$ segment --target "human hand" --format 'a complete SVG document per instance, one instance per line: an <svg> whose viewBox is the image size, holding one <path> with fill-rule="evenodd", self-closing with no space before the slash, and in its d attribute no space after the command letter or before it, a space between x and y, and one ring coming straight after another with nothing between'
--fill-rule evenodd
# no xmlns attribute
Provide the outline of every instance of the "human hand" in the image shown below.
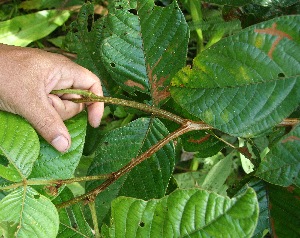
<svg viewBox="0 0 300 238"><path fill-rule="evenodd" d="M72 117L84 109L84 104L73 103L73 102L66 100L71 97L79 97L74 95L63 95L59 96L50 94L51 90L66 89L68 88L89 90L94 93L101 96L103 95L100 79L88 70L76 64L64 56L47 52L37 49L9 46L0 44L0 110L6 111L20 115L27 119L42 137L60 152L65 152L70 148L71 142L70 134L62 121ZM104 108L104 103L95 102L87 104L88 116L88 120L91 126L99 127Z"/></svg>

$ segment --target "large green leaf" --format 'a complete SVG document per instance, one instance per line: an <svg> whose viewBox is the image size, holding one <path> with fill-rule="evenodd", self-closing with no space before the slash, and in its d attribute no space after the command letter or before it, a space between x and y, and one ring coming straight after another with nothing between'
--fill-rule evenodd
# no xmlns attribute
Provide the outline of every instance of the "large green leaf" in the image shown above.
<svg viewBox="0 0 300 238"><path fill-rule="evenodd" d="M58 237L62 238L73 237L71 238L76 238L93 237L92 230L85 219L83 212L82 204L78 203L70 207L64 208L59 210L60 224L58 233ZM68 187L65 187L63 191L53 201L54 204L59 204L66 201L71 199L75 197L73 195L72 193Z"/></svg>
<svg viewBox="0 0 300 238"><path fill-rule="evenodd" d="M57 211L55 207L48 198L45 197L36 192L35 190L30 187L23 187L14 191L8 195L0 201L0 229L5 231L3 233L13 234L14 232L14 237L27 237L44 238L46 237L51 238L55 238L57 234L59 225L59 219Z"/></svg>
<svg viewBox="0 0 300 238"><path fill-rule="evenodd" d="M56 179L67 179L73 177L76 168L78 164L82 154L87 124L86 113L81 113L76 116L64 122L71 136L71 142L72 140L71 148L65 153L60 153L45 141L46 140L41 139L41 145L39 157L36 161L33 168L30 178Z"/></svg>
<svg viewBox="0 0 300 238"><path fill-rule="evenodd" d="M87 5L83 6L76 24L73 25L74 32L69 33L67 40L68 46L78 54L78 62L90 69L100 77L107 90L112 94L114 90L111 81L115 81L121 88L131 93L138 91L144 92L151 95L154 104L158 104L170 96L166 88L172 76L181 68L185 65L189 32L183 15L175 1L167 7L159 7L155 5L153 0L115 1L110 1L109 8L109 14L105 17L93 23L91 31L88 30L88 17L92 15L93 10L91 5Z"/></svg>
<svg viewBox="0 0 300 238"><path fill-rule="evenodd" d="M38 157L39 149L39 140L35 130L31 127L29 123L19 116L9 113L0 111L0 154L2 154L7 158L8 162L8 166L0 165L0 176L8 180L13 181L20 181L26 178L30 175L34 163Z"/></svg>
<svg viewBox="0 0 300 238"><path fill-rule="evenodd" d="M273 184L277 184L283 186L288 186L294 184L300 187L300 150L300 125L298 125L289 133L285 136L276 144L270 149L270 151L262 161L256 173L257 176Z"/></svg>
<svg viewBox="0 0 300 238"><path fill-rule="evenodd" d="M112 88L114 88L114 82L106 70L101 59L99 50L102 39L102 31L104 27L103 22L104 17L94 22L91 29L89 18L90 20L93 16L94 12L94 5L91 3L85 3L81 8L76 20L71 24L70 28L71 28L66 36L65 45L69 51L75 52L77 54L77 58L76 62L90 70L100 78L103 86L103 89L106 96L108 94L107 90L112 91Z"/></svg>
<svg viewBox="0 0 300 238"><path fill-rule="evenodd" d="M150 91L155 104L168 97L168 92L164 90L164 83L178 70L184 66L187 49L188 35L188 28L183 15L175 1L165 8L155 6L153 0L138 0L136 1L115 1L114 5L122 7L115 7L111 9L107 19L107 32L113 33L104 39L101 45L101 55L104 59L106 68L117 82L125 89L132 93L135 90L146 92Z"/></svg>
<svg viewBox="0 0 300 238"><path fill-rule="evenodd" d="M132 198L120 197L113 201L112 206L112 224L110 230L110 237L212 237L251 237L256 225L258 214L258 205L256 196L253 189L249 189L243 194L237 197L231 199L220 196L214 193L210 193L204 190L178 190L159 200L155 200L145 201Z"/></svg>
<svg viewBox="0 0 300 238"><path fill-rule="evenodd" d="M19 46L26 46L30 43L46 36L56 29L57 27L62 25L70 16L70 11L64 10L65 11L51 10L45 10L34 13L20 16L19 16L7 21L0 22L0 42L2 43Z"/></svg>
<svg viewBox="0 0 300 238"><path fill-rule="evenodd" d="M166 136L169 133L162 123L157 119L140 118L126 126L115 130L105 136L97 149L95 158L89 170L88 175L108 174L116 171ZM107 189L97 196L96 203L99 221L101 221L110 208L112 200L119 195L131 196L144 199L159 198L165 195L168 184L174 167L175 155L173 144L169 143L150 158L140 164L113 184ZM96 181L87 183L86 189L90 190L100 184Z"/></svg>
<svg viewBox="0 0 300 238"><path fill-rule="evenodd" d="M278 18L255 25L244 30L237 34L224 39L203 52L195 58L193 68L187 67L178 72L172 81L171 93L176 102L192 114L218 129L235 136L252 137L263 133L280 122L287 117L299 106L300 94L299 88L300 84L300 16L287 16Z"/></svg>

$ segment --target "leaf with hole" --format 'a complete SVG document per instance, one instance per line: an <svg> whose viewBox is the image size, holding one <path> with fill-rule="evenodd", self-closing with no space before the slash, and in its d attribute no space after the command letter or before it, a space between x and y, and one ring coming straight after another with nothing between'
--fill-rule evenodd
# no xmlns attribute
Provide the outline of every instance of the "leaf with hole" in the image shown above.
<svg viewBox="0 0 300 238"><path fill-rule="evenodd" d="M232 199L202 190L193 189L189 190L178 190L163 198L158 200L154 199L149 201L145 201L137 199L124 197L120 197L114 200L112 204L112 209L110 233L110 237L207 237L251 237L256 225L258 214L258 205L256 195L253 189L248 188L245 193Z"/></svg>
<svg viewBox="0 0 300 238"><path fill-rule="evenodd" d="M129 92L139 91L151 93L155 105L169 96L166 87L167 83L175 72L184 66L187 49L188 35L188 29L184 17L175 1L168 6L163 8L155 5L153 0L138 0L129 3L120 1L115 1L113 5L118 5L122 4L122 7L113 7L107 17L107 25L106 32L107 37L103 39L101 46L101 56L105 63L106 68L113 78L121 87ZM112 35L107 33L112 31Z"/></svg>
<svg viewBox="0 0 300 238"><path fill-rule="evenodd" d="M132 122L126 126L112 131L105 136L96 151L95 158L89 169L88 175L108 174L115 172L136 157L144 152L163 138L169 133L160 120L156 119L141 118ZM157 198L164 196L175 164L175 153L173 143L171 142L165 146L145 161L138 165L97 196L96 201L99 223L104 217L110 208L110 202L116 197L121 195L130 196L146 199ZM103 182L95 181L86 183L86 188L88 191L100 185Z"/></svg>

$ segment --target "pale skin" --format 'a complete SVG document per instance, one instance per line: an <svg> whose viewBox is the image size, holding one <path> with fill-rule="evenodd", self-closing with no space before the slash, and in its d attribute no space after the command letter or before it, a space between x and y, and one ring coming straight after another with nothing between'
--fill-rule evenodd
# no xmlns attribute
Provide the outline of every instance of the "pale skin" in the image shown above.
<svg viewBox="0 0 300 238"><path fill-rule="evenodd" d="M61 152L65 152L71 147L71 137L63 121L72 117L79 113L87 106L88 116L88 120L91 126L99 127L104 108L103 103L97 102L85 105L71 102L66 99L72 97L79 97L74 95L54 95L49 93L53 90L64 89L70 88L88 90L100 96L104 96L99 78L91 72L61 55L47 52L37 49L17 47L0 44L0 110L17 114L25 118L35 128L38 133L56 149Z"/></svg>

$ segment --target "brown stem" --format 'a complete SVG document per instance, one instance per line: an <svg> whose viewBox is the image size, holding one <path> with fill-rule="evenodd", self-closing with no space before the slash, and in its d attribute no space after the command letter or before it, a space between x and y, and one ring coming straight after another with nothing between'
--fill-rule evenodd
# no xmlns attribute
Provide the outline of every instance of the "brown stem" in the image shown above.
<svg viewBox="0 0 300 238"><path fill-rule="evenodd" d="M57 205L57 208L62 208L67 207L82 201L90 202L95 200L96 196L121 177L131 170L136 166L145 160L150 157L161 148L172 140L187 132L195 130L208 130L214 128L208 125L203 122L196 122L187 120L167 111L151 106L133 101L115 98L98 96L86 90L65 89L63 90L56 90L51 93L58 94L77 94L83 97L79 99L71 99L71 101L79 103L92 102L102 102L119 105L132 107L152 114L156 116L165 118L175 122L182 125L181 127L157 143L144 153L136 158L132 159L129 163L117 171L112 173L102 184L91 191L83 195L74 198L61 204ZM291 120L286 119L280 125L286 126L295 125L295 123L299 123L299 120Z"/></svg>
<svg viewBox="0 0 300 238"><path fill-rule="evenodd" d="M154 114L155 116L164 118L175 122L182 125L188 121L187 119L182 118L177 115L159 108L145 104L136 102L134 101L126 100L118 98L106 97L96 95L90 92L91 91L72 89L63 89L61 90L54 90L50 93L57 94L75 94L83 96L81 97L83 98L69 99L69 100L77 103L96 102L101 102L135 108L148 113ZM214 129L209 125L208 125L203 122L196 123L203 125L202 126L202 130L209 129Z"/></svg>
<svg viewBox="0 0 300 238"><path fill-rule="evenodd" d="M288 119L284 119L278 126L294 126L300 123L300 120L296 118L286 118Z"/></svg>
<svg viewBox="0 0 300 238"><path fill-rule="evenodd" d="M83 182L96 180L105 179L111 176L110 174L106 174L102 175L88 176L81 177L77 177L69 179L61 180L60 179L56 180L45 180L35 179L25 180L22 182L14 183L14 184L2 187L0 187L0 190L9 190L17 188L24 185L26 182L26 185L47 185L60 186L66 184L70 184L76 182Z"/></svg>
<svg viewBox="0 0 300 238"><path fill-rule="evenodd" d="M129 163L117 171L111 174L111 176L99 186L87 193L83 195L76 197L73 199L57 205L58 209L67 207L75 204L79 202L84 200L87 202L94 201L96 197L99 193L103 191L109 186L136 166L150 157L156 152L171 141L175 139L181 135L189 131L198 130L202 128L202 124L188 121L177 130L171 133L156 144L150 148L145 152L136 158L131 160Z"/></svg>

